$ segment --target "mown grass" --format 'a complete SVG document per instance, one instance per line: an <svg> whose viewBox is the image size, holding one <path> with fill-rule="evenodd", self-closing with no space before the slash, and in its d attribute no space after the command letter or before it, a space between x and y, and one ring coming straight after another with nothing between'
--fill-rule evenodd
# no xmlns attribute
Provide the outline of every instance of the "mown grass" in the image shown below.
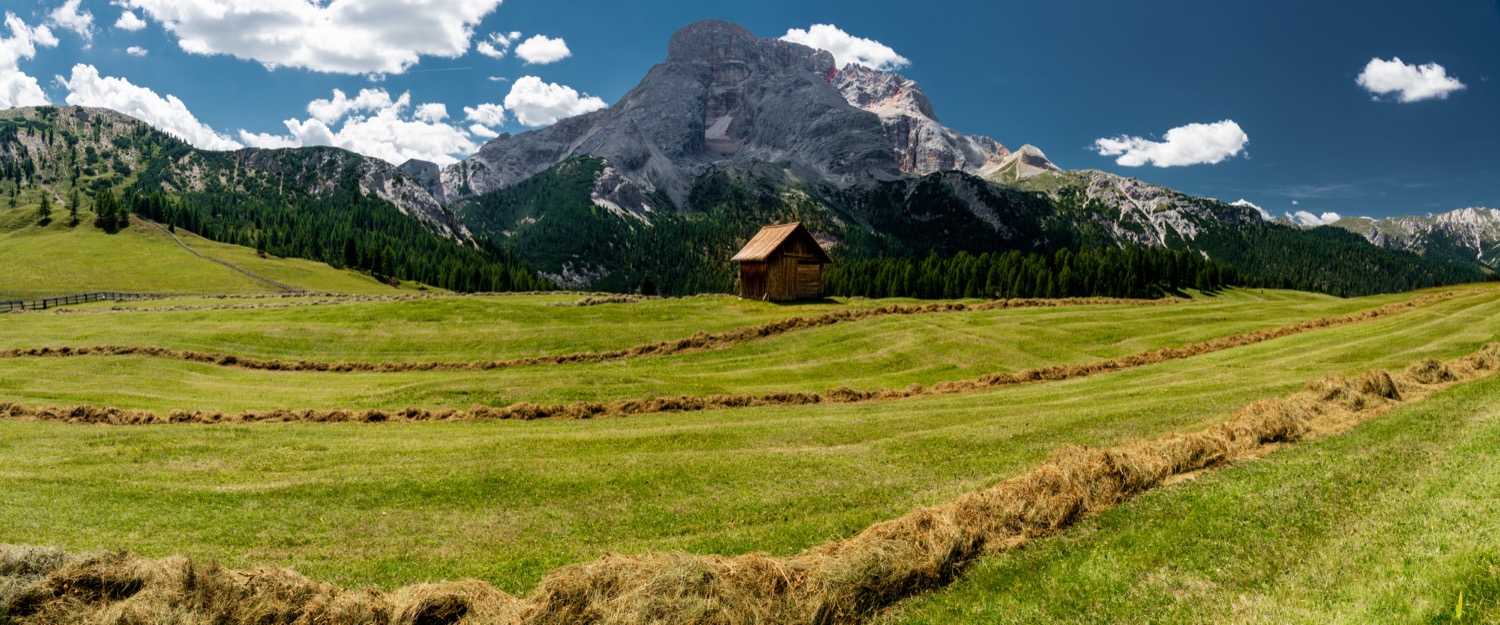
<svg viewBox="0 0 1500 625"><path fill-rule="evenodd" d="M801 331L714 351L596 363L451 372L335 373L257 371L146 357L17 358L0 360L0 399L40 405L95 404L125 408L239 411L249 409L465 408L475 404L500 406L522 401L545 403L661 396L788 391L820 392L842 385L861 389L902 388L1038 366L1087 362L1370 308L1409 296L1356 301L1313 298L1274 303L1248 298L1157 307L1082 307L888 317ZM469 353L497 357L528 354L536 344L562 335L564 343L547 351L665 337L683 325L710 315L716 307L734 320L739 312L787 314L723 297L634 304L612 311L558 308L505 298L475 301L465 298L338 307L313 307L259 311L196 311L173 314L176 324L156 327L150 315L24 315L1 344L77 344L174 342L169 328L179 328L175 343L220 343L231 354L304 350L292 335L274 341L230 319L324 316L294 335L326 338L322 354L335 355L356 330L384 326L384 322L353 322L348 316L370 306L379 319L400 317L394 310L510 309L515 325L530 315L547 330L529 334L509 325L486 333L481 313L448 313L422 336L432 341L425 349L416 338L376 332L359 350L398 356L419 349L457 359ZM1500 290L1481 290L1401 315L1406 320L1470 309L1478 303L1500 301ZM635 311L659 316L636 327L627 321ZM584 332L590 319L614 319L597 333ZM80 334L102 322L105 332L134 335L128 337ZM492 336L497 348L488 350L468 342ZM64 342L47 335L68 331L81 333ZM545 317L547 310L589 310ZM351 335L336 340L342 326Z"/></svg>
<svg viewBox="0 0 1500 625"><path fill-rule="evenodd" d="M1500 623L1500 408L1493 400L1500 391L1500 379L1490 378L1385 415L1342 436L1304 444L1188 483L1148 494L1084 522L1064 534L981 560L953 587L916 600L892 612L882 623L1195 623Z"/></svg>
<svg viewBox="0 0 1500 625"><path fill-rule="evenodd" d="M0 299L27 299L96 291L151 293L261 294L282 292L277 287L189 253L157 227L139 221L113 235L92 226L94 215L87 211L80 212L81 224L69 227L65 209L54 207L53 220L46 226L37 226L34 205L24 204L17 207L0 209ZM277 281L309 291L353 293L394 293L399 291L362 274L300 259L261 258L250 248L211 242L181 230L179 236L198 251ZM413 290L416 285L407 284L403 290Z"/></svg>
<svg viewBox="0 0 1500 625"><path fill-rule="evenodd" d="M554 566L593 559L602 553L683 550L702 553L793 552L900 514L916 505L940 502L1022 471L1065 444L1101 445L1205 427L1253 399L1290 392L1323 373L1401 366L1421 357L1448 358L1472 351L1500 331L1500 297L1488 290L1363 324L1324 330L1186 360L1078 380L898 402L753 409L579 422L117 427L0 422L0 542L57 545L76 551L126 547L152 557L179 553L238 566L273 563L348 585L374 584L389 588L425 579L480 577L511 591L523 591ZM169 387L225 375L226 370L116 359L25 361L24 378L53 365L74 368L61 382L80 382L91 376ZM337 379L312 376L258 377L260 386L220 379L218 393L307 395ZM447 392L458 393L493 373L468 378L407 380L409 397L431 396L427 385L453 384ZM585 383L576 367L546 369L572 386ZM20 365L9 363L0 395L10 399ZM153 370L128 374L123 369L148 366ZM1226 555L1254 559L1251 551Z"/></svg>
<svg viewBox="0 0 1500 625"><path fill-rule="evenodd" d="M75 227L67 227L65 215L45 227L24 224L35 219L13 210L0 214L0 298L19 299L97 291L158 292L269 293L277 289L223 266L195 257L158 230L132 227L111 235L95 228L87 221Z"/></svg>

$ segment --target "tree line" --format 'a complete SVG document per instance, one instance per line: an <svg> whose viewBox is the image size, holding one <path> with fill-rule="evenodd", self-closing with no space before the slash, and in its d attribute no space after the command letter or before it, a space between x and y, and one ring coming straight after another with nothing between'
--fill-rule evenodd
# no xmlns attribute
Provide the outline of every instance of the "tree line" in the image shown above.
<svg viewBox="0 0 1500 625"><path fill-rule="evenodd" d="M1130 247L1076 250L1062 249L1048 253L990 252L975 255L964 251L949 257L846 259L824 268L825 293L836 296L907 297L930 299L974 298L1044 298L1083 297L1158 298L1190 288L1210 292L1241 284L1240 276L1232 267L1206 259L1196 252L1154 248Z"/></svg>

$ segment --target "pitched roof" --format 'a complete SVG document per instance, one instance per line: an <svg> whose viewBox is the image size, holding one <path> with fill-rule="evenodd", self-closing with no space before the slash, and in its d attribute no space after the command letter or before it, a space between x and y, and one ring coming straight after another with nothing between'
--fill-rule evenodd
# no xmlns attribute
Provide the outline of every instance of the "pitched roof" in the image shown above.
<svg viewBox="0 0 1500 625"><path fill-rule="evenodd" d="M798 221L787 224L768 226L759 231L731 260L736 262L753 261L765 261L789 238L799 230L812 242L814 248L825 263L831 260L812 236Z"/></svg>

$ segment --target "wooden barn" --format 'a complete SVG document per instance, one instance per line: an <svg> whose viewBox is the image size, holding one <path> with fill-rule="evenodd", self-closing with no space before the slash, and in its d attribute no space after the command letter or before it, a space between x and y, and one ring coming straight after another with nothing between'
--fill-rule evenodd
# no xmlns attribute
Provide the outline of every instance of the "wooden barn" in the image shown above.
<svg viewBox="0 0 1500 625"><path fill-rule="evenodd" d="M822 266L831 263L831 259L806 228L799 223L764 227L731 260L739 263L740 298L776 301L822 299Z"/></svg>

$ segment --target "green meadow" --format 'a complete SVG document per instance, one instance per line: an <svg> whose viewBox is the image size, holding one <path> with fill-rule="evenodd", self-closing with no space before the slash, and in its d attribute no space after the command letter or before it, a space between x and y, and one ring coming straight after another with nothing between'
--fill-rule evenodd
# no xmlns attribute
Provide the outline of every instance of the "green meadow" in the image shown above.
<svg viewBox="0 0 1500 625"><path fill-rule="evenodd" d="M1420 358L1449 358L1471 352L1500 332L1500 289L1478 288L1400 314L1111 374L955 395L854 404L742 409L581 421L318 425L312 424L104 427L0 421L0 469L7 506L0 508L0 542L62 546L70 550L129 549L150 557L180 554L242 566L268 563L345 585L391 588L419 581L475 577L523 593L550 569L612 552L791 553L843 536L920 505L938 503L1022 472L1066 445L1104 445L1202 428L1255 399L1285 394L1326 373L1401 367ZM805 389L902 387L1047 364L1082 362L1373 308L1418 294L1347 300L1287 292L1237 292L1159 307L1101 306L892 316L801 331L711 351L601 363L469 372L336 374L255 371L139 357L19 358L0 360L0 400L44 405L103 404L140 408L399 407ZM891 619L946 622L952 612L986 608L1005 614L1104 622L1294 617L1313 623L1346 604L1313 604L1305 614L1264 611L1321 585L1355 585L1348 602L1379 606L1377 583L1333 577L1339 546L1322 545L1292 582L1266 578L1296 547L1265 547L1288 532L1205 502L1214 497L1244 505L1262 489L1283 508L1255 512L1265 520L1305 527L1307 545L1344 531L1326 516L1354 501L1369 532L1383 540L1458 540L1431 527L1449 513L1463 515L1493 536L1482 498L1470 512L1439 507L1404 529L1379 526L1413 510L1382 504L1408 485L1434 479L1433 502L1493 483L1449 469L1493 453L1476 444L1450 454L1419 436L1447 433L1394 426L1436 409L1483 432L1489 382L1478 382L1385 416L1344 437L1304 445L1149 495L1058 537L983 561L953 587L899 607ZM154 344L281 358L399 360L489 358L613 348L866 302L783 308L722 297L580 307L552 306L578 297L550 295L347 303L269 309L16 314L0 319L4 346ZM1469 559L1432 571L1409 605L1430 611L1462 585L1476 607L1495 600L1497 588L1462 576L1486 570ZM1349 489L1293 489L1294 478L1355 469L1370 476ZM1237 563L1199 602L1180 588L1223 557ZM1247 594L1246 587L1268 592L1247 615L1209 610ZM1374 547L1368 555L1382 573L1416 565ZM1130 570L1087 558L1110 548L1135 553ZM1068 576L1081 567L1104 577L1086 593ZM1076 547L1078 540L1113 540L1110 523L1136 531L1129 540ZM1188 542L1191 528L1218 524L1220 540ZM1157 578L1160 585L1116 599L1120 586ZM1181 541L1184 562L1164 565L1158 554ZM1414 444L1442 462L1425 465L1402 450ZM355 330L405 324L360 342ZM1031 596L1039 587L1070 594L1045 601Z"/></svg>

